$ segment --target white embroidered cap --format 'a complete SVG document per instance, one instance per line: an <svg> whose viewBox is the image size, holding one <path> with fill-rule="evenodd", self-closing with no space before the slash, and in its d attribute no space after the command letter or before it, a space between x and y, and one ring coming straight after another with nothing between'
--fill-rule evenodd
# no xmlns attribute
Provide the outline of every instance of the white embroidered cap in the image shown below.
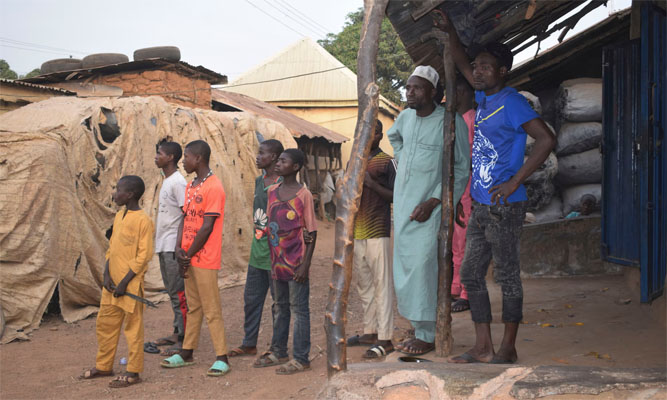
<svg viewBox="0 0 667 400"><path fill-rule="evenodd" d="M432 84L434 88L436 87L439 79L439 75L433 67L420 65L421 66L417 66L411 76L417 76L427 80Z"/></svg>

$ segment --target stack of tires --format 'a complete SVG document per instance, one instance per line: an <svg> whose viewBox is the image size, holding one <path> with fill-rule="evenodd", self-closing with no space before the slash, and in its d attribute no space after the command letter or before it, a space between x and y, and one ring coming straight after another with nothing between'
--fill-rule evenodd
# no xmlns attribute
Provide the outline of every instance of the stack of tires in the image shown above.
<svg viewBox="0 0 667 400"><path fill-rule="evenodd" d="M40 70L42 75L59 72L83 69L90 69L109 65L120 64L129 62L129 58L125 54L113 53L98 53L89 55L81 59L76 59L70 58L50 60L42 64ZM179 48L175 46L159 46L140 49L134 51L133 57L134 61L139 61L153 59L162 59L172 61L180 61L181 54Z"/></svg>

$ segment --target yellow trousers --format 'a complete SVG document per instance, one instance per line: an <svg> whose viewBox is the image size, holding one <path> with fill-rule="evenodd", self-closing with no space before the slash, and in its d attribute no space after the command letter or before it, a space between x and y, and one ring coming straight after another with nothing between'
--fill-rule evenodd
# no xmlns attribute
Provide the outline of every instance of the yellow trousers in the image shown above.
<svg viewBox="0 0 667 400"><path fill-rule="evenodd" d="M227 354L227 347L224 324L222 317L221 303L217 279L218 270L190 267L187 273L188 277L185 280L185 290L187 301L188 310L183 349L194 350L198 347L198 343L200 335L203 317L205 316L209 331L216 355L221 356Z"/></svg>
<svg viewBox="0 0 667 400"><path fill-rule="evenodd" d="M129 351L128 362L126 370L133 373L139 373L143 372L144 353L143 350L144 332L143 317L143 305L136 302L134 312L129 314L122 309L110 304L101 304L96 321L96 332L98 344L98 349L96 359L96 369L103 371L111 371L113 368L114 360L123 323L125 321L124 333Z"/></svg>

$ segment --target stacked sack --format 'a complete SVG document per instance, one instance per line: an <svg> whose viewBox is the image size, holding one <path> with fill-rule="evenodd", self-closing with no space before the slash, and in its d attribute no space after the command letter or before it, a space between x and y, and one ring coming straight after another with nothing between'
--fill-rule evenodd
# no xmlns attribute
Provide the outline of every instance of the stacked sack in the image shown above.
<svg viewBox="0 0 667 400"><path fill-rule="evenodd" d="M555 101L556 113L556 124L558 129L556 146L543 165L527 179L526 186L528 193L528 210L533 215L529 219L535 222L541 222L559 219L574 211L580 211L581 198L588 193L596 198L598 207L601 198L602 158L600 147L602 136L602 79L581 78L562 82L557 92ZM520 92L540 116L542 109L539 98L527 92ZM526 147L526 156L531 152L534 139L528 137ZM551 125L547 126L555 133Z"/></svg>
<svg viewBox="0 0 667 400"><path fill-rule="evenodd" d="M558 160L555 153L552 152L541 166L532 174L528 177L524 183L527 192L528 202L527 208L529 212L535 212L543 209L547 206L552 203L556 192L556 187L554 183L554 178L558 172ZM542 109L540 101L538 97L526 91L520 92L528 101L531 106L538 114L542 115ZM534 144L534 139L528 135L526 143L526 147L524 161L530 153ZM547 122L547 126L555 133L554 129Z"/></svg>
<svg viewBox="0 0 667 400"><path fill-rule="evenodd" d="M556 181L561 189L563 200L562 210L565 217L572 211L580 211L580 202L582 197L587 194L593 195L596 199L596 206L600 205L602 174L602 155L600 151L600 145L602 138L602 79L582 78L565 81L560 85L558 100L560 127L558 133L555 151L558 158L558 173L556 177Z"/></svg>
<svg viewBox="0 0 667 400"><path fill-rule="evenodd" d="M602 156L600 152L600 144L602 136L602 83L601 79L581 78L562 82L557 92L555 101L556 113L556 123L558 127L557 142L554 152L550 154L543 166L534 173L527 181L537 180L541 182L541 186L535 187L534 183L527 187L529 194L529 209L532 213L534 222L541 222L559 219L574 211L580 211L581 198L587 194L594 195L599 206L601 195L602 165ZM528 92L521 92L537 112L541 111L534 104L540 100ZM530 154L534 140L528 137L525 154ZM548 175L553 179L548 183L543 175ZM543 195L548 191L552 196Z"/></svg>

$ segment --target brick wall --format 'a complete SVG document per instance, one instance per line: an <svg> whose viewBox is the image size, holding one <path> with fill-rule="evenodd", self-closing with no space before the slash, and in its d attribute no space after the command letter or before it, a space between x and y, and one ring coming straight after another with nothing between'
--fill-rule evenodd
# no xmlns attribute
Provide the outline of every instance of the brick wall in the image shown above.
<svg viewBox="0 0 667 400"><path fill-rule="evenodd" d="M209 81L187 77L172 71L152 70L150 71L120 73L96 77L91 83L120 87L123 91L123 96L138 96L157 95L163 97L166 101L193 108L211 109L211 94Z"/></svg>

